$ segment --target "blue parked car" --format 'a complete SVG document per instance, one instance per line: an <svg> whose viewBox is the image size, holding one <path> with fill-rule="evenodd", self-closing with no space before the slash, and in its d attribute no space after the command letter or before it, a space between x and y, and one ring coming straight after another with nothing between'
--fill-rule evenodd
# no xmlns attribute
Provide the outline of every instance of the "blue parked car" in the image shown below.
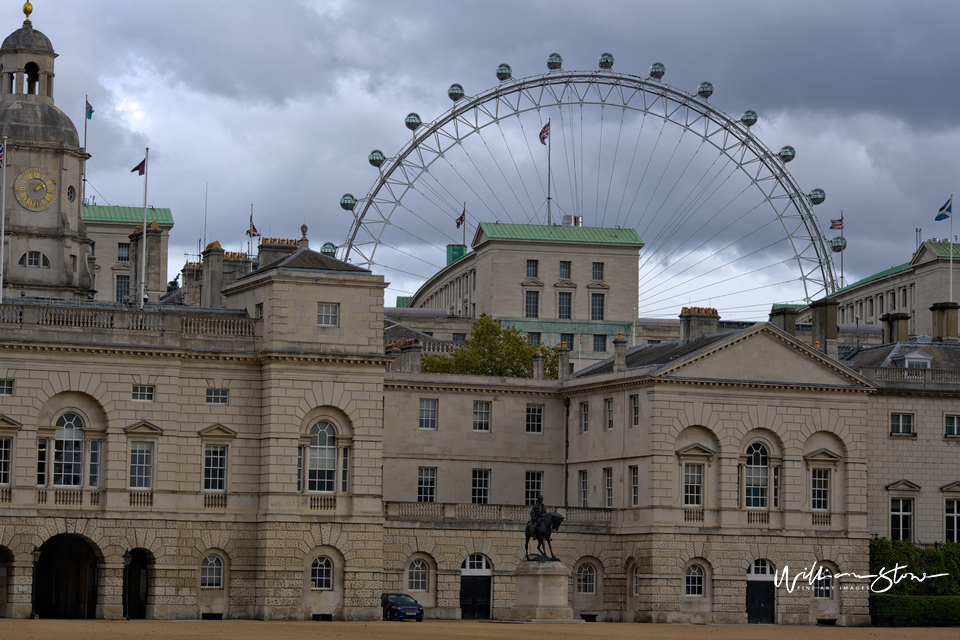
<svg viewBox="0 0 960 640"><path fill-rule="evenodd" d="M413 598L407 594L395 593L383 593L381 596L381 602L384 620L401 620L412 619L422 623L424 614L423 607Z"/></svg>

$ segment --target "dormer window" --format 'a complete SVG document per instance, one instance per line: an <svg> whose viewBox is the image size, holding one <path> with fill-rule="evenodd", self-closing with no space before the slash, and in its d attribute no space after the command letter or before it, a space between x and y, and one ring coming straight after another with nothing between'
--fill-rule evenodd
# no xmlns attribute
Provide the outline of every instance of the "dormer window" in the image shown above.
<svg viewBox="0 0 960 640"><path fill-rule="evenodd" d="M890 364L895 367L899 368L916 369L931 369L932 357L923 351L918 350L914 350L907 353L899 354L890 359Z"/></svg>

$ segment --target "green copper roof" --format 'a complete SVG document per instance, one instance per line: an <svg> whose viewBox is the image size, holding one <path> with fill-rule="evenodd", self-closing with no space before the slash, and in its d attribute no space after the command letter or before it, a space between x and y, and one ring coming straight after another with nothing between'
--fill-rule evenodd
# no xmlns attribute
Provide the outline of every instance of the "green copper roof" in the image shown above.
<svg viewBox="0 0 960 640"><path fill-rule="evenodd" d="M599 243L620 244L634 244L641 247L645 244L637 232L633 229L564 226L554 225L536 225L481 222L480 226L484 233L491 239L501 239Z"/></svg>
<svg viewBox="0 0 960 640"><path fill-rule="evenodd" d="M788 309L794 311L798 311L806 306L802 304L784 303L774 303L772 306L772 310Z"/></svg>
<svg viewBox="0 0 960 640"><path fill-rule="evenodd" d="M412 302L414 296L397 296L396 303L396 308L409 308Z"/></svg>
<svg viewBox="0 0 960 640"><path fill-rule="evenodd" d="M960 246L956 243L929 241L924 241L923 243L931 253L938 257L949 258L950 256L951 246L954 257L960 257Z"/></svg>
<svg viewBox="0 0 960 640"><path fill-rule="evenodd" d="M143 223L143 207L119 206L83 205L82 210L82 217L85 222L108 222L127 223L137 225ZM147 207L147 223L155 221L161 224L174 225L174 220L170 208L159 208Z"/></svg>
<svg viewBox="0 0 960 640"><path fill-rule="evenodd" d="M893 267L877 273L853 283L847 286L837 290L831 295L835 295L841 292L846 291L867 283L873 281L907 270L912 267L910 263L906 263L901 265Z"/></svg>

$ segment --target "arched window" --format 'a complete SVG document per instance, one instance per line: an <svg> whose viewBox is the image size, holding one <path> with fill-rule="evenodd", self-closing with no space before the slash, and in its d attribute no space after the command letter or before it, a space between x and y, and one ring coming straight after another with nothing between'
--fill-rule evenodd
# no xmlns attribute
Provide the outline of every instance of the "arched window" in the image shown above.
<svg viewBox="0 0 960 640"><path fill-rule="evenodd" d="M761 444L753 442L747 449L746 475L745 479L746 497L746 508L768 508L768 500L769 468L767 449Z"/></svg>
<svg viewBox="0 0 960 640"><path fill-rule="evenodd" d="M35 62L28 62L24 67L27 85L26 88L26 94L31 95L38 95L39 67Z"/></svg>
<svg viewBox="0 0 960 640"><path fill-rule="evenodd" d="M74 413L68 412L61 415L56 422L57 429L55 433L54 454L54 486L80 486L82 481L84 439L82 418Z"/></svg>
<svg viewBox="0 0 960 640"><path fill-rule="evenodd" d="M772 576L774 573L774 566L765 559L757 559L752 563L748 569L748 575L759 576Z"/></svg>
<svg viewBox="0 0 960 640"><path fill-rule="evenodd" d="M704 596L704 577L705 573L703 568L699 564L694 564L687 568L685 578L685 592L686 596Z"/></svg>
<svg viewBox="0 0 960 640"><path fill-rule="evenodd" d="M639 570L639 565L635 565L632 574L632 594L635 596L639 596L640 575Z"/></svg>
<svg viewBox="0 0 960 640"><path fill-rule="evenodd" d="M219 556L213 555L209 555L204 557L201 563L200 579L201 581L201 589L218 590L223 590L223 561Z"/></svg>
<svg viewBox="0 0 960 640"><path fill-rule="evenodd" d="M592 595L596 593L596 569L591 563L582 563L577 570L577 594Z"/></svg>
<svg viewBox="0 0 960 640"><path fill-rule="evenodd" d="M18 266L39 267L49 268L50 266L48 258L38 251L31 251L22 255L18 262Z"/></svg>
<svg viewBox="0 0 960 640"><path fill-rule="evenodd" d="M411 591L428 591L429 584L428 580L429 574L429 569L427 563L421 559L415 559L410 564L408 568L408 589Z"/></svg>
<svg viewBox="0 0 960 640"><path fill-rule="evenodd" d="M336 443L334 427L330 423L324 422L317 422L311 429L311 437L309 447L308 490L314 492L333 492L335 488L336 456Z"/></svg>
<svg viewBox="0 0 960 640"><path fill-rule="evenodd" d="M326 590L333 590L332 570L333 566L331 560L326 557L318 557L313 560L311 567L311 591Z"/></svg>
<svg viewBox="0 0 960 640"><path fill-rule="evenodd" d="M476 572L488 572L492 569L486 557L481 554L471 554L461 565L461 570Z"/></svg>
<svg viewBox="0 0 960 640"><path fill-rule="evenodd" d="M816 598L828 599L832 598L834 593L833 574L829 569L821 566L814 582L813 587L813 597Z"/></svg>

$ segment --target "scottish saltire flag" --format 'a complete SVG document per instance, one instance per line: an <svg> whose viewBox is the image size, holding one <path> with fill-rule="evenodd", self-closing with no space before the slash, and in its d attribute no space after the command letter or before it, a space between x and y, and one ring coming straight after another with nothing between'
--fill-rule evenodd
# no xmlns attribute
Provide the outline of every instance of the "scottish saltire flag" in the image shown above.
<svg viewBox="0 0 960 640"><path fill-rule="evenodd" d="M832 230L839 229L843 229L843 220L841 219L831 219L831 224L830 229Z"/></svg>
<svg viewBox="0 0 960 640"><path fill-rule="evenodd" d="M94 112L94 110L92 106L89 102L90 101L86 101L86 109L85 111L86 119L90 120L91 119Z"/></svg>
<svg viewBox="0 0 960 640"><path fill-rule="evenodd" d="M550 134L550 125L549 121L542 129L539 135L540 142L544 145L546 145Z"/></svg>
<svg viewBox="0 0 960 640"><path fill-rule="evenodd" d="M947 202L940 208L938 214L935 219L936 221L940 221L951 217L952 213L952 194Z"/></svg>
<svg viewBox="0 0 960 640"><path fill-rule="evenodd" d="M459 217L455 220L456 224L456 228L459 229L465 222L465 208L464 208L463 212L460 217Z"/></svg>

